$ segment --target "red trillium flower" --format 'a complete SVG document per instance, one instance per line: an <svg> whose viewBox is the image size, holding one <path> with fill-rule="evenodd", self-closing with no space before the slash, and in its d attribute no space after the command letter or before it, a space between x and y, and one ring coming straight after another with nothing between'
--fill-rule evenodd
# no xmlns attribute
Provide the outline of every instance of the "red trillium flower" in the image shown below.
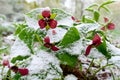
<svg viewBox="0 0 120 80"><path fill-rule="evenodd" d="M9 62L8 59L7 59L3 60L3 61L2 65L5 66L9 66Z"/></svg>
<svg viewBox="0 0 120 80"><path fill-rule="evenodd" d="M44 43L45 41L44 46L48 48L49 48L53 51L58 51L60 49L54 45L55 44L50 43L50 38L48 36L44 38Z"/></svg>
<svg viewBox="0 0 120 80"><path fill-rule="evenodd" d="M88 56L90 52L92 47L96 47L100 45L102 42L101 37L97 34L96 33L92 41L92 44L88 45L87 50L86 48L85 56Z"/></svg>
<svg viewBox="0 0 120 80"><path fill-rule="evenodd" d="M104 16L104 21L105 23L109 21L109 19L105 17Z"/></svg>
<svg viewBox="0 0 120 80"><path fill-rule="evenodd" d="M22 76L28 75L29 72L27 68L19 68L18 71Z"/></svg>
<svg viewBox="0 0 120 80"><path fill-rule="evenodd" d="M53 19L56 17L52 18L51 19L52 13L51 15L50 10L45 10L43 11L42 12L42 16L41 14L42 18L38 21L38 23L41 29L46 28L47 29L52 28L52 29L56 28L57 24L57 21Z"/></svg>
<svg viewBox="0 0 120 80"><path fill-rule="evenodd" d="M26 68L18 68L17 66L13 66L10 68L13 72L18 73L18 71L21 75L22 76L28 75L29 74L29 70Z"/></svg>
<svg viewBox="0 0 120 80"><path fill-rule="evenodd" d="M104 22L108 24L100 29L105 31L106 29L110 30L114 30L115 28L115 24L111 22L107 23L109 20L108 18L104 17Z"/></svg>
<svg viewBox="0 0 120 80"><path fill-rule="evenodd" d="M13 66L10 68L13 72L17 73L18 71L18 67L17 66Z"/></svg>
<svg viewBox="0 0 120 80"><path fill-rule="evenodd" d="M80 22L80 20L74 18L76 17L72 16L71 19L76 22Z"/></svg>

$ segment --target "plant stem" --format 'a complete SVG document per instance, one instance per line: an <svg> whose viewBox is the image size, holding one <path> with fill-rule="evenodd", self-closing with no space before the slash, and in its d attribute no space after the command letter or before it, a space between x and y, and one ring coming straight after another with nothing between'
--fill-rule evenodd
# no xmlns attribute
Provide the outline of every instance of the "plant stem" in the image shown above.
<svg viewBox="0 0 120 80"><path fill-rule="evenodd" d="M3 72L5 67L4 65L1 72L1 74L3 78L3 73L5 72Z"/></svg>
<svg viewBox="0 0 120 80"><path fill-rule="evenodd" d="M99 71L108 66L114 65L112 64L105 64L107 65L103 66L93 73L93 77L95 77L95 76Z"/></svg>
<svg viewBox="0 0 120 80"><path fill-rule="evenodd" d="M111 69L110 69L113 79L114 80L115 80L115 77Z"/></svg>
<svg viewBox="0 0 120 80"><path fill-rule="evenodd" d="M86 72L86 76L88 72L89 72L90 68L93 64L94 58L93 58Z"/></svg>

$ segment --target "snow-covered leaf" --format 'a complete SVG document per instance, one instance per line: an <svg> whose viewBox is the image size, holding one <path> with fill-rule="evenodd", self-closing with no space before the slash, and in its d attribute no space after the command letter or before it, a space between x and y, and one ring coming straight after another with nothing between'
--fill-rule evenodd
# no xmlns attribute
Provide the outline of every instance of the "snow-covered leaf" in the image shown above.
<svg viewBox="0 0 120 80"><path fill-rule="evenodd" d="M25 20L27 25L29 25L27 26L36 30L39 28L38 22L39 21L33 18L31 18L27 16L25 16Z"/></svg>
<svg viewBox="0 0 120 80"><path fill-rule="evenodd" d="M67 31L68 30L64 29L58 27L54 29L50 29L47 31L47 35L45 36L49 36L50 40L50 43L58 42L63 39L63 38ZM53 34L53 31L55 31L55 34Z"/></svg>
<svg viewBox="0 0 120 80"><path fill-rule="evenodd" d="M78 30L80 33L84 33L85 34L89 32L90 31L92 31L99 28L101 26L97 23L85 23L75 26Z"/></svg>
<svg viewBox="0 0 120 80"><path fill-rule="evenodd" d="M26 27L27 28L24 28L19 32L18 37L22 40L23 40L26 45L27 43L28 48L30 49L31 53L34 53L32 48L33 46L33 42L35 34L34 36L34 30L30 28Z"/></svg>
<svg viewBox="0 0 120 80"><path fill-rule="evenodd" d="M71 16L71 15L67 13L62 10L53 8L51 11L53 13L57 14L56 18L54 19L59 20L60 20L64 19L69 16ZM72 20L72 19L71 18L71 20Z"/></svg>
<svg viewBox="0 0 120 80"><path fill-rule="evenodd" d="M30 55L30 50L27 46L21 39L17 38L16 39L12 47L11 48L11 53L10 57L12 58L20 55L23 56L30 56L31 54Z"/></svg>

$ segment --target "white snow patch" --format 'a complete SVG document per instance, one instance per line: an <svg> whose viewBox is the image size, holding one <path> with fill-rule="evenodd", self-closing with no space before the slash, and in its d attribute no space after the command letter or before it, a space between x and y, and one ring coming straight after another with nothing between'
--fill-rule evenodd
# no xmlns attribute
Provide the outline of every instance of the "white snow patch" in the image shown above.
<svg viewBox="0 0 120 80"><path fill-rule="evenodd" d="M87 24L83 24L76 26L76 27L80 33L82 32L83 33L87 33L92 30L98 29L100 25L97 23L85 23Z"/></svg>
<svg viewBox="0 0 120 80"><path fill-rule="evenodd" d="M29 49L25 43L21 40L18 38L17 38L14 43L12 47L11 48L11 52L9 53L11 53L10 57L12 58L20 55L22 56L26 56L31 54Z"/></svg>
<svg viewBox="0 0 120 80"><path fill-rule="evenodd" d="M28 27L32 28L36 30L39 28L38 21L33 18L31 18L25 15L26 22L28 26Z"/></svg>
<svg viewBox="0 0 120 80"><path fill-rule="evenodd" d="M74 22L71 17L72 16L69 16L63 19L58 21L58 25L65 25L71 27L72 27Z"/></svg>
<svg viewBox="0 0 120 80"><path fill-rule="evenodd" d="M46 36L49 36L50 38L50 43L58 42L63 39L64 35L66 34L67 30L57 27L58 28L53 29L49 29ZM52 30L55 30L56 34L53 35Z"/></svg>
<svg viewBox="0 0 120 80"><path fill-rule="evenodd" d="M45 77L49 79L46 79L44 80L49 80L50 79L51 80L54 78L56 78L60 76L56 73L55 72L55 71L51 69L50 68L50 64L54 65L57 69L58 71L62 72L60 67L59 66L59 60L51 53L46 52L41 50L42 51L38 51L36 55L32 55L31 58L32 60L30 64L27 68L29 69L29 74L31 75L35 74L39 74L43 73L44 75L45 72L49 72L49 74ZM54 74L56 75L51 75ZM35 79L38 80L40 79ZM48 70L50 69L50 71ZM30 80L32 80L31 78Z"/></svg>
<svg viewBox="0 0 120 80"><path fill-rule="evenodd" d="M79 79L75 76L71 74L72 75L67 75L64 80L77 80Z"/></svg>
<svg viewBox="0 0 120 80"><path fill-rule="evenodd" d="M119 55L120 57L120 49L111 44L107 42L107 46L109 51L110 51L112 55Z"/></svg>
<svg viewBox="0 0 120 80"><path fill-rule="evenodd" d="M71 47L65 48L66 51L73 55L80 55L84 49L83 43L82 39L81 39L77 41L70 46Z"/></svg>

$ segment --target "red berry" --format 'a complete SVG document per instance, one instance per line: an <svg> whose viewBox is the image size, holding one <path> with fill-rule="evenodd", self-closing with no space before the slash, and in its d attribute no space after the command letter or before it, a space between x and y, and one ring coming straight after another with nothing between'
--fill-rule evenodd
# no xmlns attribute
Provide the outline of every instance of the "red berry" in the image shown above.
<svg viewBox="0 0 120 80"><path fill-rule="evenodd" d="M107 27L108 27L109 30L114 30L115 28L115 24L113 23L109 23Z"/></svg>
<svg viewBox="0 0 120 80"><path fill-rule="evenodd" d="M54 27L55 29L57 25L57 21L52 19L52 20L49 21L49 24L50 28L54 29Z"/></svg>
<svg viewBox="0 0 120 80"><path fill-rule="evenodd" d="M39 25L41 29L45 28L46 24L47 25L45 21L42 19L41 18L38 22Z"/></svg>
<svg viewBox="0 0 120 80"><path fill-rule="evenodd" d="M50 47L52 48L51 49L54 51L58 51L60 49L54 45Z"/></svg>
<svg viewBox="0 0 120 80"><path fill-rule="evenodd" d="M46 10L42 11L42 15L45 19L46 17L49 18L50 16L50 10Z"/></svg>
<svg viewBox="0 0 120 80"><path fill-rule="evenodd" d="M28 75L29 71L27 68L19 68L18 70L21 75L23 76Z"/></svg>

